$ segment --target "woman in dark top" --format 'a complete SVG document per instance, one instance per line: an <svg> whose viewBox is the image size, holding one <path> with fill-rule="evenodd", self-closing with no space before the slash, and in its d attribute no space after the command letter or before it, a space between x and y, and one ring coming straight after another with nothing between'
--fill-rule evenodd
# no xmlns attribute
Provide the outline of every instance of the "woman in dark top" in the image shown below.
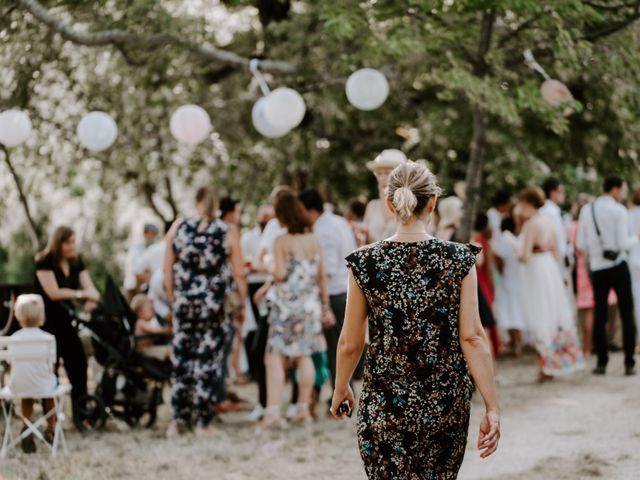
<svg viewBox="0 0 640 480"><path fill-rule="evenodd" d="M397 217L397 231L392 237L355 251L347 258L350 274L346 314L337 353L337 376L331 410L336 418L343 418L345 414L337 409L345 399L352 409L355 401L348 383L362 353L367 324L370 336L363 389L359 404L357 428L361 455L369 479L455 479L461 465L466 447L472 388L469 369L485 402L486 412L481 424L478 445L483 458L495 451L500 436L498 406L490 348L479 318L475 262L479 247L434 239L425 232L440 190L432 173L422 165L409 162L394 169L390 176L386 205Z"/></svg>
<svg viewBox="0 0 640 480"><path fill-rule="evenodd" d="M85 310L91 310L100 299L100 295L93 283L90 276L76 250L75 235L70 227L61 226L54 231L45 250L36 256L36 291L44 298L46 320L43 329L54 335L56 339L57 356L63 360L66 373L73 388L71 394L73 405L83 395L87 393L87 361L81 342L75 329L72 325L72 318L68 309L74 309L73 301L84 302Z"/></svg>

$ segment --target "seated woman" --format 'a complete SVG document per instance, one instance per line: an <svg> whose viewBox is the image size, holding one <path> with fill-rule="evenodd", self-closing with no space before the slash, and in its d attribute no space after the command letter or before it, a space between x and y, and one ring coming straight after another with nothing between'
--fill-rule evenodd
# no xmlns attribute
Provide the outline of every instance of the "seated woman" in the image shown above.
<svg viewBox="0 0 640 480"><path fill-rule="evenodd" d="M163 326L159 323L155 313L153 302L146 294L136 294L132 300L130 305L137 318L135 325L134 332L136 339L136 349L148 357L163 360L169 360L171 353L171 347L165 342L162 344L157 344L158 337L162 340L164 336L167 342L172 336L172 329L170 325Z"/></svg>
<svg viewBox="0 0 640 480"><path fill-rule="evenodd" d="M55 390L58 384L57 378L53 371L53 365L46 362L39 362L25 359L12 362L10 375L7 387L14 396L27 396L32 395L39 398ZM44 303L41 295L25 294L16 298L15 313L21 329L12 335L13 339L33 341L52 338L52 336L40 329L45 319ZM30 344L16 344L9 347L12 352L33 355L43 354L42 349L46 349L46 345ZM28 420L32 418L34 398L22 398L21 405L22 416ZM48 426L44 433L44 438L52 444L57 419L53 415L48 418ZM25 453L33 453L37 450L32 434L22 440L22 448ZM54 408L54 399L45 399L44 404L45 414ZM25 424L23 431L27 428Z"/></svg>
<svg viewBox="0 0 640 480"><path fill-rule="evenodd" d="M73 229L60 225L53 233L45 250L36 256L36 292L42 296L44 303L46 320L43 329L55 336L58 358L63 360L64 368L72 386L71 398L75 412L78 400L87 393L87 361L82 343L73 324L73 301L83 302L85 311L91 311L100 300L100 296L91 279L90 275L76 249L76 239Z"/></svg>

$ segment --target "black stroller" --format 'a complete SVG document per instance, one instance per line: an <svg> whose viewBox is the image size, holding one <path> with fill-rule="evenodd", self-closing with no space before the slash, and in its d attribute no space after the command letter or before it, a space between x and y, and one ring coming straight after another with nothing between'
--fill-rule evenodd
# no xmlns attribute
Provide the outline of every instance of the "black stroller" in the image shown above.
<svg viewBox="0 0 640 480"><path fill-rule="evenodd" d="M104 426L108 415L123 419L128 425L133 427L142 423L147 428L153 426L157 417L157 408L162 402L162 394L164 386L169 380L171 372L171 365L169 361L163 361L143 356L135 348L134 326L136 318L113 280L108 277L101 305L92 314L88 322L75 315L77 328L89 333L96 361L103 367L103 371L95 380L95 393L86 395L78 399L74 414L74 422L80 431L99 429Z"/></svg>

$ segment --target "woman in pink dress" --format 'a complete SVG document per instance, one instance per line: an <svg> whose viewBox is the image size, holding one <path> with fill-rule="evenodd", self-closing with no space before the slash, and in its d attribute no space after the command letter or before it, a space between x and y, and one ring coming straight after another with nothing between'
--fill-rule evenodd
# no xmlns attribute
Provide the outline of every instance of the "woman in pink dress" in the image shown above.
<svg viewBox="0 0 640 480"><path fill-rule="evenodd" d="M576 245L577 234L579 225L578 220L582 207L593 200L591 196L583 193L579 195L577 200L572 207L572 221L568 228L568 238L575 254L575 274L574 285L576 297L576 306L583 319L582 326L582 344L585 357L589 357L592 349L594 314L595 301L586 258L578 252ZM617 299L614 291L612 290L609 295L608 301L610 306L617 304Z"/></svg>

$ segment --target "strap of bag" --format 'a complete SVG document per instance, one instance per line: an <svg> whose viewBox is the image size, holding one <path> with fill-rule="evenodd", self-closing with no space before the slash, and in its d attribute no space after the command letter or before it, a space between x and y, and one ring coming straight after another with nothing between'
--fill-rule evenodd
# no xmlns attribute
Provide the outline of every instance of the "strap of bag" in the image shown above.
<svg viewBox="0 0 640 480"><path fill-rule="evenodd" d="M604 247L602 240L601 234L596 220L595 211L595 201L591 203L590 208L594 225L596 230L597 235L601 245L602 246Z"/></svg>

